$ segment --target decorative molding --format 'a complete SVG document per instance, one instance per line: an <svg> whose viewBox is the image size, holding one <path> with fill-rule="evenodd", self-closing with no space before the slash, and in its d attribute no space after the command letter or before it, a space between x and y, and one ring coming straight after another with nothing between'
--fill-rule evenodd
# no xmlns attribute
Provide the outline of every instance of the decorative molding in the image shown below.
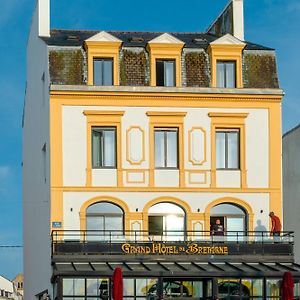
<svg viewBox="0 0 300 300"><path fill-rule="evenodd" d="M172 116L177 117L185 117L187 113L185 112L163 112L153 111L149 111L145 113L147 114L145 115L150 116L161 116L174 117Z"/></svg>
<svg viewBox="0 0 300 300"><path fill-rule="evenodd" d="M152 43L163 44L179 44L184 45L184 42L180 40L172 35L168 33L164 33L159 36L149 41L148 44L154 44Z"/></svg>
<svg viewBox="0 0 300 300"><path fill-rule="evenodd" d="M85 47L87 50L88 75L87 81L88 85L94 85L94 58L109 58L113 59L113 85L119 85L119 50L121 46L122 42L107 33L101 32L97 35L99 36L101 37L102 41L89 39L85 41ZM110 37L111 41L107 41ZM93 37L96 38L97 34Z"/></svg>
<svg viewBox="0 0 300 300"><path fill-rule="evenodd" d="M212 42L209 46L208 51L210 55L211 67L211 87L217 87L217 61L234 61L236 64L236 88L243 88L242 67L242 52L245 46L246 45L234 37L231 38L230 35L227 35L217 40L218 44Z"/></svg>
<svg viewBox="0 0 300 300"><path fill-rule="evenodd" d="M248 118L246 117L250 114L248 113L232 113L216 112L212 112L208 113L208 115L210 118Z"/></svg>
<svg viewBox="0 0 300 300"><path fill-rule="evenodd" d="M102 202L109 202L118 206L123 209L124 214L125 228L123 229L127 230L130 228L129 219L125 217L130 213L129 207L128 207L127 203L122 200L115 197L104 195L106 196L98 196L90 199L86 201L82 204L79 212L80 222L80 230L84 231L85 229L86 231L86 211L89 206L95 203Z"/></svg>
<svg viewBox="0 0 300 300"><path fill-rule="evenodd" d="M126 131L126 160L132 165L141 165L145 160L145 134L144 129L139 126L130 126ZM141 136L140 139L140 147L141 147L140 159L136 160L133 158L132 151L131 138L131 133L133 130L137 130L140 131Z"/></svg>
<svg viewBox="0 0 300 300"><path fill-rule="evenodd" d="M220 204L227 203L240 206L241 207L246 211L248 218L248 230L253 232L254 228L254 213L252 207L245 201L237 198L229 197L223 197L210 202L206 207L205 210L205 230L210 230L210 210L215 206Z"/></svg>
<svg viewBox="0 0 300 300"><path fill-rule="evenodd" d="M149 187L154 187L155 155L155 147L154 134L155 128L165 128L169 127L178 129L178 160L179 166L178 164L179 174L179 186L181 187L185 186L184 160L184 118L187 114L184 112L172 112L168 113L164 112L146 112L147 116L149 116L149 155L150 159L149 161L150 165L149 176Z"/></svg>
<svg viewBox="0 0 300 300"><path fill-rule="evenodd" d="M126 179L126 183L131 184L145 184L146 182L146 171L148 170L138 169L127 169L126 171L125 169ZM135 180L130 180L130 173L134 173L143 175L142 176L142 180L141 181Z"/></svg>
<svg viewBox="0 0 300 300"><path fill-rule="evenodd" d="M117 171L117 186L119 187L123 185L122 174L121 170L122 162L122 139L121 132L122 128L121 119L124 114L124 111L98 111L93 110L89 111L83 111L83 113L86 117L87 139L87 155L86 178L86 186L92 186L92 126L112 126L116 127L116 149L117 163L116 167Z"/></svg>
<svg viewBox="0 0 300 300"><path fill-rule="evenodd" d="M211 186L212 188L216 187L216 131L219 129L239 129L239 136L240 150L239 154L240 168L241 188L246 188L247 186L246 156L246 132L245 119L248 115L248 113L224 113L212 112L207 114L211 119Z"/></svg>
<svg viewBox="0 0 300 300"><path fill-rule="evenodd" d="M91 42L89 41L98 42L118 42L122 43L122 41L114 36L104 31L102 31L98 33L86 40L86 42Z"/></svg>
<svg viewBox="0 0 300 300"><path fill-rule="evenodd" d="M209 171L203 170L192 170L188 171L188 183L191 184L207 184L207 172ZM192 174L203 174L204 176L204 181L196 181L192 179Z"/></svg>
<svg viewBox="0 0 300 300"><path fill-rule="evenodd" d="M207 149L206 150L207 145L206 136L206 132L204 128L202 127L192 127L188 132L188 145L189 149L188 154L188 160L194 165L202 165L207 161L206 157ZM196 132L197 131L201 131L203 134L203 156L202 161L200 158L199 160L195 159L195 151L201 153L200 151L201 149L200 147L198 151L196 150L198 149L194 149L194 145L196 137L193 136L194 132Z"/></svg>
<svg viewBox="0 0 300 300"><path fill-rule="evenodd" d="M223 36L210 43L210 45L239 45L243 46L247 45L235 37L230 34L227 34Z"/></svg>
<svg viewBox="0 0 300 300"><path fill-rule="evenodd" d="M108 111L92 110L87 110L89 111L85 110L87 111L83 111L83 113L85 116L94 115L99 115L97 116L101 115L106 116L106 115L117 116L123 116L125 112L126 111Z"/></svg>

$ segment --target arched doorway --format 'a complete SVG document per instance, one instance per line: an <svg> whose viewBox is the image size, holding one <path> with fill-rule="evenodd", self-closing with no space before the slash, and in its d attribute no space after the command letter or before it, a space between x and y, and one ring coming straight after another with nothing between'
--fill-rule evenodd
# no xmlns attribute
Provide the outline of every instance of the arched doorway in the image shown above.
<svg viewBox="0 0 300 300"><path fill-rule="evenodd" d="M148 212L148 228L150 236L159 236L163 239L168 240L182 240L184 236L185 226L186 220L186 214L184 210L179 206L175 204L167 202L162 202L151 206Z"/></svg>
<svg viewBox="0 0 300 300"><path fill-rule="evenodd" d="M124 212L119 206L112 203L103 201L95 203L89 206L86 211L86 228L88 232L88 240L102 239L107 240L119 238L121 236L123 236L124 222Z"/></svg>
<svg viewBox="0 0 300 300"><path fill-rule="evenodd" d="M238 205L231 203L221 203L211 208L210 213L210 222L211 228L219 219L221 224L226 232L246 232L248 229L248 217L245 209Z"/></svg>

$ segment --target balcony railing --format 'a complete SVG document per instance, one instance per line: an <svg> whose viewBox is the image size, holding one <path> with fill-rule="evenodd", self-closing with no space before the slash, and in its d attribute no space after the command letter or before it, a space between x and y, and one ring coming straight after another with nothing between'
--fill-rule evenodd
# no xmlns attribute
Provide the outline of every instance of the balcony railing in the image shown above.
<svg viewBox="0 0 300 300"><path fill-rule="evenodd" d="M96 230L81 231L79 230L54 230L52 233L52 254L67 254L71 253L88 254L124 254L125 247L130 247L131 254L144 253L153 254L152 248L156 245L163 245L163 247L173 247L174 252L177 248L187 250L193 245L198 249L209 248L213 249L218 246L232 249L232 253L246 254L250 253L255 254L266 254L293 255L293 251L294 233L289 231L287 232L281 232L280 236L272 236L270 232L262 231L227 231L222 235L214 235L209 231L167 231L161 232L135 231L128 231L108 230L110 231Z"/></svg>

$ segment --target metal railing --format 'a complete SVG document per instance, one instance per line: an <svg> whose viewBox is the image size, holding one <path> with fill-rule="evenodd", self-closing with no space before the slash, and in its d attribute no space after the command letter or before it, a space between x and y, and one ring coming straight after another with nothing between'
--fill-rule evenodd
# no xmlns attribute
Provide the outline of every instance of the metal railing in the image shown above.
<svg viewBox="0 0 300 300"><path fill-rule="evenodd" d="M131 231L109 230L54 230L51 235L52 243L71 242L84 242L116 243L129 242L133 243L154 242L202 242L217 243L221 242L238 243L246 243L250 242L255 243L294 243L294 232L290 231L284 231L280 233L280 236L273 236L269 231L226 231L220 235L215 235L210 231L177 231L173 230L169 231L152 232L146 231L137 231L129 230Z"/></svg>

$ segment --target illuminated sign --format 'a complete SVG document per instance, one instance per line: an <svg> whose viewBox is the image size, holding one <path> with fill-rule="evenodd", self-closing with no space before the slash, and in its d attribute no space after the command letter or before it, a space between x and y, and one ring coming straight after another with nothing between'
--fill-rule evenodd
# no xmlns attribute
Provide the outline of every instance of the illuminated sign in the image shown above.
<svg viewBox="0 0 300 300"><path fill-rule="evenodd" d="M123 243L121 247L123 253L128 254L156 254L171 255L176 254L209 255L228 255L228 246L212 246L202 245L197 243L193 243L177 245L170 245L163 243L154 243L151 245L139 245L127 243Z"/></svg>

